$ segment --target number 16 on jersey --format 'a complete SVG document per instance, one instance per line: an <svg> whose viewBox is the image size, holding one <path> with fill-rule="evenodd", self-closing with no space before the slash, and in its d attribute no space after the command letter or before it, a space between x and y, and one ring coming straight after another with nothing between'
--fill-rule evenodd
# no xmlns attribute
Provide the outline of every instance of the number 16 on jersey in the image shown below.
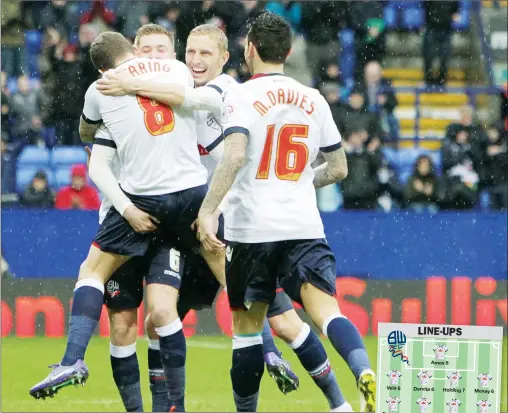
<svg viewBox="0 0 508 413"><path fill-rule="evenodd" d="M308 125L294 124L284 124L279 130L276 141L275 159L274 168L275 175L279 180L298 181L308 162L309 152L306 144L300 141L296 141L295 138L305 139L308 138ZM265 143L256 175L256 179L268 179L270 175L272 152L276 126L272 124L267 126L267 130Z"/></svg>

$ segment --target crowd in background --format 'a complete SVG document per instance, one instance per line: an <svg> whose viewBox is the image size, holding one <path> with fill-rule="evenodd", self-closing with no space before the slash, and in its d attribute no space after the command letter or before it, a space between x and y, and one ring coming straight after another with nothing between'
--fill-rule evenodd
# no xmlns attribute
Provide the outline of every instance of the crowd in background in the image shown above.
<svg viewBox="0 0 508 413"><path fill-rule="evenodd" d="M402 184L380 148L397 140L399 127L394 112L398 104L395 92L389 80L382 77L382 66L386 51L386 31L384 26L382 1L319 2L309 1L191 1L187 2L159 1L71 2L62 0L34 1L2 0L2 174L15 174L15 158L26 144L52 147L56 145L81 145L78 129L85 91L98 76L88 56L90 44L102 30L117 30L133 41L138 26L150 22L161 24L176 35L177 58L183 59L187 34L197 24L212 23L223 29L228 37L231 57L224 71L242 82L250 77L243 59L247 20L264 9L283 15L290 22L294 32L293 47L285 72L303 83L318 88L330 104L333 116L343 137L349 165L349 176L341 185L344 209L391 209L392 205L416 210L471 209L477 203L480 189L489 188L493 208L507 208L508 159L506 130L503 125L492 125L486 130L474 122L473 110L469 107L462 108L460 121L448 127L442 149L443 176L437 174L431 156L417 158L411 178ZM444 84L450 52L451 23L458 18L458 2L429 2L424 3L427 29L424 36L424 73L427 84ZM97 209L100 202L96 189L87 183L86 170L78 165L73 168L71 183L54 195L44 171L39 171L21 196L22 206ZM338 61L340 46L337 34L344 27L355 31L356 64L353 79L344 79ZM25 30L36 29L43 33L43 46L37 61L38 74L35 78L28 73L24 47ZM431 65L437 56L441 62L435 77ZM8 87L9 79L15 80L14 92Z"/></svg>

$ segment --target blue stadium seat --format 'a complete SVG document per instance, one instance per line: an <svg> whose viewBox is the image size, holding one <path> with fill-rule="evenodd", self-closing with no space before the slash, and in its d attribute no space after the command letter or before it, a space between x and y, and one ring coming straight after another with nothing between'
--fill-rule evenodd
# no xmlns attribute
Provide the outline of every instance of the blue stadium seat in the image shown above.
<svg viewBox="0 0 508 413"><path fill-rule="evenodd" d="M406 149L399 149L398 152L398 165L401 167L412 166L416 160L424 151L418 148L408 148Z"/></svg>
<svg viewBox="0 0 508 413"><path fill-rule="evenodd" d="M31 78L39 77L40 74L39 69L39 56L35 54L27 54L26 59L27 64L28 74Z"/></svg>
<svg viewBox="0 0 508 413"><path fill-rule="evenodd" d="M61 189L61 188L70 184L71 176L71 168L69 167L67 168L61 168L56 170L55 173L55 185L57 189Z"/></svg>
<svg viewBox="0 0 508 413"><path fill-rule="evenodd" d="M342 50L355 50L355 34L353 30L347 29L342 29L338 34L339 39L341 44Z"/></svg>
<svg viewBox="0 0 508 413"><path fill-rule="evenodd" d="M64 166L69 167L75 164L85 164L87 161L87 156L85 151L83 147L79 146L63 146L59 147L54 147L51 158L51 164L55 169Z"/></svg>
<svg viewBox="0 0 508 413"><path fill-rule="evenodd" d="M452 24L453 29L459 31L466 31L469 27L471 16L471 11L472 5L471 1L467 0L461 0L459 8L460 20L458 23L454 22Z"/></svg>
<svg viewBox="0 0 508 413"><path fill-rule="evenodd" d="M11 94L15 94L17 91L17 79L16 77L12 77L7 80L7 88Z"/></svg>
<svg viewBox="0 0 508 413"><path fill-rule="evenodd" d="M417 7L412 7L410 8L406 8L402 10L402 22L401 24L402 28L409 30L416 30L421 28L425 24L425 20L424 9Z"/></svg>
<svg viewBox="0 0 508 413"><path fill-rule="evenodd" d="M24 148L18 158L18 166L49 167L50 161L50 155L47 149L32 145L29 145Z"/></svg>
<svg viewBox="0 0 508 413"><path fill-rule="evenodd" d="M41 170L45 171L48 177L48 182L51 188L54 184L54 176L53 172L50 168L46 167L27 166L23 166L18 168L16 174L16 189L18 193L22 193L38 171Z"/></svg>
<svg viewBox="0 0 508 413"><path fill-rule="evenodd" d="M488 211L490 208L490 193L487 189L480 191L479 201L479 205L480 209L484 211Z"/></svg>
<svg viewBox="0 0 508 413"><path fill-rule="evenodd" d="M25 46L28 53L37 55L41 53L42 45L42 33L37 30L30 30L25 32Z"/></svg>
<svg viewBox="0 0 508 413"><path fill-rule="evenodd" d="M386 27L388 30L392 30L397 28L397 10L394 6L390 5L389 5L384 8L383 16L384 14L384 19Z"/></svg>
<svg viewBox="0 0 508 413"><path fill-rule="evenodd" d="M397 150L393 148L387 147L383 147L381 150L384 157L390 166L394 167L395 168L398 164L397 160L398 160Z"/></svg>

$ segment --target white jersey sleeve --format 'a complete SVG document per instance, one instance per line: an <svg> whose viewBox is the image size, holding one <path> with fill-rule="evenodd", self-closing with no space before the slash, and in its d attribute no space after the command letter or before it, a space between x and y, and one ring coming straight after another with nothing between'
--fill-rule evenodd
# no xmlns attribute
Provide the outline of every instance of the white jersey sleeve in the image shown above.
<svg viewBox="0 0 508 413"><path fill-rule="evenodd" d="M102 118L99 105L100 93L96 87L96 82L93 82L88 89L85 95L84 106L82 114L82 117L85 122L92 124L98 124L102 122Z"/></svg>
<svg viewBox="0 0 508 413"><path fill-rule="evenodd" d="M102 125L98 130L95 136L95 141L103 142L110 142L114 145L114 142L108 130ZM112 206L111 202L107 197L103 197L99 212L99 224L101 224ZM112 166L112 171L114 176L119 180L120 177L121 167L117 154L113 159Z"/></svg>

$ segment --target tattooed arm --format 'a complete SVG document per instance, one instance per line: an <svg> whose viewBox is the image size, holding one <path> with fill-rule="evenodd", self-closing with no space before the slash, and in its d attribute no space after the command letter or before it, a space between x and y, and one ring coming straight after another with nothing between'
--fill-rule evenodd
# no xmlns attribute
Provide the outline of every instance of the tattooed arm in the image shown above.
<svg viewBox="0 0 508 413"><path fill-rule="evenodd" d="M198 225L200 233L200 240L207 251L223 248L223 243L216 238L217 223L213 222L214 214L234 182L238 172L244 163L247 144L247 135L243 133L233 133L225 139L224 146L224 154L221 161L218 164L213 175L209 190L203 202L198 215Z"/></svg>
<svg viewBox="0 0 508 413"><path fill-rule="evenodd" d="M314 186L317 188L323 187L340 181L346 178L348 173L347 159L343 148L340 148L332 152L322 152L323 155L326 162L314 169L315 174L314 181Z"/></svg>

